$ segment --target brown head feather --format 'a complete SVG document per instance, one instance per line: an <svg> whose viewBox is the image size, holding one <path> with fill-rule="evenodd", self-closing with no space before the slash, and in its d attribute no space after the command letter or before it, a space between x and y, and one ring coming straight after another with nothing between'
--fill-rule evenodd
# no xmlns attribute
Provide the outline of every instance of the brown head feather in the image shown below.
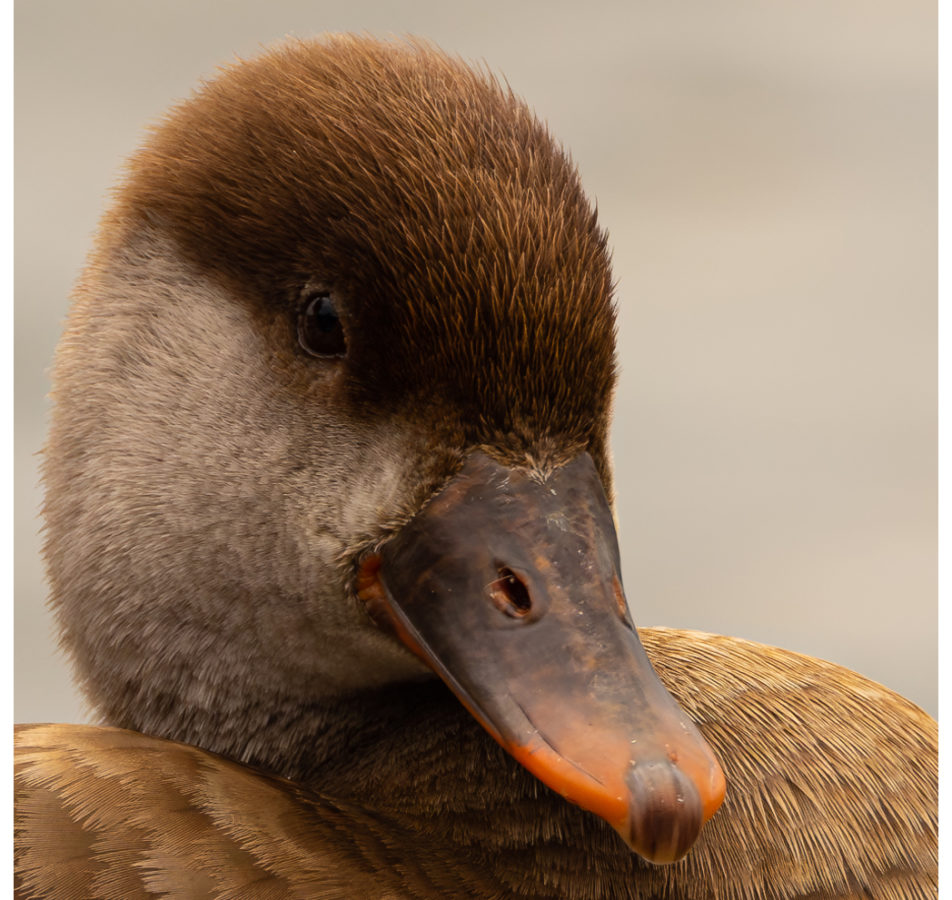
<svg viewBox="0 0 952 900"><path fill-rule="evenodd" d="M170 235L194 265L218 275L233 292L254 304L294 304L303 285L316 282L338 291L349 313L352 391L377 413L404 405L431 407L434 421L450 419L468 441L524 449L548 434L563 446L593 446L601 456L613 384L614 314L607 242L571 162L528 107L490 75L469 68L426 43L387 43L342 36L319 42L291 42L229 69L170 114L135 159L119 202L133 229L143 220Z"/></svg>

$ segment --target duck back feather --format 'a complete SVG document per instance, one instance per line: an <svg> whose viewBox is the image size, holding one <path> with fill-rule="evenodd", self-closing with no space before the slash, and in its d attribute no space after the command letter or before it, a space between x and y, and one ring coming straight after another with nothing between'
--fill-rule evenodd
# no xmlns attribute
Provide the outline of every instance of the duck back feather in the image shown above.
<svg viewBox="0 0 952 900"><path fill-rule="evenodd" d="M837 665L738 639L658 628L641 630L642 639L667 687L694 718L724 764L730 787L724 807L705 829L689 857L671 866L651 866L629 852L605 823L563 801L510 760L438 683L423 684L411 701L380 695L373 726L343 730L339 757L329 759L303 786L191 747L119 729L53 725L24 726L17 733L17 894L23 898L177 896L200 897L399 897L652 898L656 900L911 900L937 897L937 730L933 719L896 694Z"/></svg>

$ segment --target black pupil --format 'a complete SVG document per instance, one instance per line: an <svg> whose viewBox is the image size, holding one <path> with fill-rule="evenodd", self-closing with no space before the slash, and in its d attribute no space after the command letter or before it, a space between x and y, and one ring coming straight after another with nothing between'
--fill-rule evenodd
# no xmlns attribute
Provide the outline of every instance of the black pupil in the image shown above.
<svg viewBox="0 0 952 900"><path fill-rule="evenodd" d="M346 355L346 344L342 326L335 304L329 295L323 294L311 298L303 310L299 323L299 340L302 347L312 355L324 357Z"/></svg>

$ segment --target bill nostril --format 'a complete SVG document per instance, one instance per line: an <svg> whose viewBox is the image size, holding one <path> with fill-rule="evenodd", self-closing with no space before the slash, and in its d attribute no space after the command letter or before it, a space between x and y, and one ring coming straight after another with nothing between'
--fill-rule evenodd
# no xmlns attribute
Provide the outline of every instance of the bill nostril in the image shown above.
<svg viewBox="0 0 952 900"><path fill-rule="evenodd" d="M514 618L523 618L529 615L533 606L528 588L522 579L508 567L500 567L498 571L498 578L490 584L489 588L491 600L503 613Z"/></svg>
<svg viewBox="0 0 952 900"><path fill-rule="evenodd" d="M704 820L702 804L698 789L690 778L677 766L665 761L633 765L624 778L630 793L630 845L640 855L653 863L669 863L677 861L688 851L698 837Z"/></svg>

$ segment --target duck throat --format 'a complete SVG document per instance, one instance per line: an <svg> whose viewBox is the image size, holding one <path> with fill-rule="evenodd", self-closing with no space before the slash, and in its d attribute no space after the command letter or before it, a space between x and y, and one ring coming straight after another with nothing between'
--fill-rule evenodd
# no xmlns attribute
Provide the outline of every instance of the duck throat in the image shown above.
<svg viewBox="0 0 952 900"><path fill-rule="evenodd" d="M440 681L435 679L393 686L344 698L325 710L328 729L316 737L312 753L301 756L301 764L291 777L327 797L359 803L404 830L441 836L442 846L468 856L480 851L505 854L496 869L503 872L511 861L514 873L532 872L532 860L550 849L561 854L604 855L620 871L650 865L636 857L608 824L569 802L535 778L498 745Z"/></svg>

